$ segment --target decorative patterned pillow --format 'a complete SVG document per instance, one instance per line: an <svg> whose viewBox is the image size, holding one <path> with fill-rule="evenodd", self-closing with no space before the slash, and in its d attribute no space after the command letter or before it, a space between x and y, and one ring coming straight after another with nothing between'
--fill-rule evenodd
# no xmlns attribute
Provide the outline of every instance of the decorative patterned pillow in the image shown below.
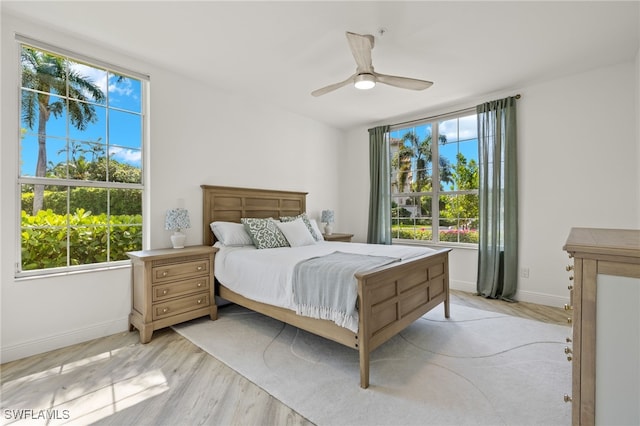
<svg viewBox="0 0 640 426"><path fill-rule="evenodd" d="M297 219L302 219L302 220L306 226L313 237L315 241L319 241L323 240L322 234L317 234L312 225L305 212L301 214L296 216L280 217L281 222L289 222L293 221Z"/></svg>
<svg viewBox="0 0 640 426"><path fill-rule="evenodd" d="M270 218L266 219L256 218L241 218L241 222L253 241L255 246L259 249L283 247L288 247L289 245L286 239L276 224L274 220Z"/></svg>

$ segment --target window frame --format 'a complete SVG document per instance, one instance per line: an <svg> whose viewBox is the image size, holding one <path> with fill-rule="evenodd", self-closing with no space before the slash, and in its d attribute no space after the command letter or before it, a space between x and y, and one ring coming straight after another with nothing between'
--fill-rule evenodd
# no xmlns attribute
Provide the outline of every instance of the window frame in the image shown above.
<svg viewBox="0 0 640 426"><path fill-rule="evenodd" d="M393 244L416 245L427 245L448 246L459 248L478 249L478 243L440 241L440 223L441 219L439 207L439 200L442 195L465 195L474 194L479 196L479 189L473 190L465 190L441 191L438 185L432 185L431 191L393 193L392 184L395 179L394 173L396 169L391 166L389 175L391 202L399 195L409 197L431 197L431 216L432 240L409 239L397 238L393 231L395 217L391 214L391 232ZM431 137L433 142L431 146L431 153L432 159L439 159L440 151L440 145L439 141L440 135L439 123L448 120L461 118L477 114L475 106L452 112L416 120L391 125L389 129L389 140L392 132L424 125L431 125ZM431 176L432 182L440 182L440 167L439 160L431 161L432 172ZM392 159L391 144L390 146L389 158Z"/></svg>
<svg viewBox="0 0 640 426"><path fill-rule="evenodd" d="M18 47L18 57L16 63L18 70L18 77L17 85L18 134L16 140L17 151L16 160L16 191L15 196L16 204L15 213L16 257L14 275L16 279L32 277L49 276L80 272L110 269L127 266L131 263L128 259L110 260L102 262L27 270L22 270L22 185L65 186L69 189L82 187L111 189L115 190L124 189L140 190L141 200L141 249L145 248L148 238L148 216L146 212L148 202L147 183L148 166L147 162L149 145L148 140L149 117L148 112L150 77L144 74L37 40L15 33L15 41ZM105 72L136 80L140 85L140 183L72 179L70 178L26 176L21 176L21 166L22 158L21 149L22 137L21 133L23 88L22 81L22 69L21 52L24 47L31 48L105 71ZM116 106L109 106L105 103L104 107L116 111L124 111ZM67 254L70 249L70 244L68 238L66 244ZM72 226L67 222L66 229ZM67 206L69 202L69 195L67 195ZM110 252L110 243L106 243ZM65 93L64 98L69 99ZM66 138L70 138L68 132Z"/></svg>

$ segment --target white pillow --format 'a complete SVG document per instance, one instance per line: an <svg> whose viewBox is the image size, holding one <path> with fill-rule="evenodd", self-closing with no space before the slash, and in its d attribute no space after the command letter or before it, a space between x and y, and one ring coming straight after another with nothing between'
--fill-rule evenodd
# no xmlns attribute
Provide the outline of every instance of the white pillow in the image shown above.
<svg viewBox="0 0 640 426"><path fill-rule="evenodd" d="M301 218L288 222L277 222L278 227L284 235L291 247L305 246L315 244L316 242L303 220Z"/></svg>
<svg viewBox="0 0 640 426"><path fill-rule="evenodd" d="M312 226L310 221L306 213L302 213L296 216L292 216L280 217L281 222L288 222L293 221L299 218L303 220L309 231L317 242L323 240L323 238L320 232L316 233Z"/></svg>
<svg viewBox="0 0 640 426"><path fill-rule="evenodd" d="M242 223L215 221L210 224L211 229L218 241L227 246L238 246L253 245L253 242Z"/></svg>
<svg viewBox="0 0 640 426"><path fill-rule="evenodd" d="M315 232L318 237L318 241L324 241L324 239L323 234L318 225L316 220L314 219L310 219L310 221L311 225Z"/></svg>

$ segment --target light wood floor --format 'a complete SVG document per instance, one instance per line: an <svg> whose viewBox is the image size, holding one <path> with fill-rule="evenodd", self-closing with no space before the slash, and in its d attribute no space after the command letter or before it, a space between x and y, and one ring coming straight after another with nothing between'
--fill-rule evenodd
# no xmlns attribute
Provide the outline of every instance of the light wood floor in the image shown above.
<svg viewBox="0 0 640 426"><path fill-rule="evenodd" d="M311 425L309 421L169 328L154 332L152 341L145 345L140 344L138 332L121 333L1 365L1 403L3 424L11 424L19 413L11 410L35 410L27 414L55 416L50 422L41 420L36 424L175 425L211 424L216 425ZM486 299L459 291L451 291L451 303L568 326L564 309L524 303L511 303Z"/></svg>

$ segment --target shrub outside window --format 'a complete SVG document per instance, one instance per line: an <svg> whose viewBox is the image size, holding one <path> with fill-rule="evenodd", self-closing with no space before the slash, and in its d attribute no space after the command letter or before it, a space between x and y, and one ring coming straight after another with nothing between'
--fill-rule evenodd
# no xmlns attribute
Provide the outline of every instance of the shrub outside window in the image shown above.
<svg viewBox="0 0 640 426"><path fill-rule="evenodd" d="M18 180L21 212L20 223L20 260L17 266L17 273L33 272L42 273L104 264L128 259L125 252L142 249L143 149L144 120L143 101L146 82L126 74L26 44L21 44L20 160Z"/></svg>
<svg viewBox="0 0 640 426"><path fill-rule="evenodd" d="M478 153L477 120L475 112L467 111L456 115L450 115L445 118L427 120L407 126L394 126L390 132L392 236L394 240L434 243L478 244Z"/></svg>

